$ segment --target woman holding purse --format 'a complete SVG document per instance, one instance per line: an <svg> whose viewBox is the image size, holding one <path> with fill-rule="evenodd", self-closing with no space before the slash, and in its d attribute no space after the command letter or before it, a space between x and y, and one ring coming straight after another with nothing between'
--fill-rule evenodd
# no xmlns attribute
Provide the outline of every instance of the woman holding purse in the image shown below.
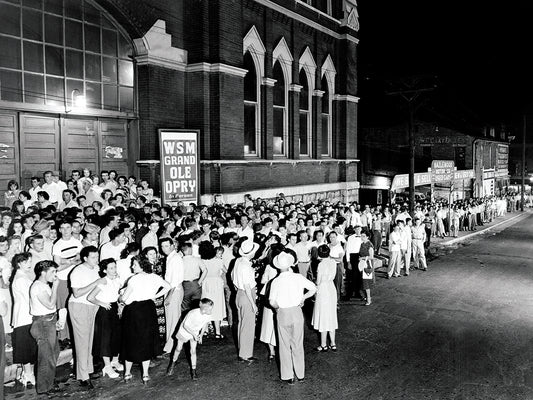
<svg viewBox="0 0 533 400"><path fill-rule="evenodd" d="M362 241L359 254L360 255L358 268L362 275L362 287L365 292L366 296L366 301L365 306L371 305L371 299L370 290L373 284L373 280L374 274L373 268L372 261L374 257L374 251L372 243L369 240L367 232L361 232L361 241Z"/></svg>

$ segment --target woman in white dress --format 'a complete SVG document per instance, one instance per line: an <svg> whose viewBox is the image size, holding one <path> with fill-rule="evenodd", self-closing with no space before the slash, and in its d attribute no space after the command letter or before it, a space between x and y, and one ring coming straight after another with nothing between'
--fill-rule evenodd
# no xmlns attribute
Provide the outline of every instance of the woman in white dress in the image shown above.
<svg viewBox="0 0 533 400"><path fill-rule="evenodd" d="M274 323L274 313L267 300L263 309L260 336L260 341L267 344L269 348L269 362L275 359L275 346L277 345L276 336L276 329ZM268 299L269 282L275 278L278 274L278 270L269 264L268 264L265 269L261 279L262 289L260 293L263 296Z"/></svg>
<svg viewBox="0 0 533 400"><path fill-rule="evenodd" d="M226 316L226 311L224 289L224 264L221 258L216 257L216 251L213 245L208 241L202 241L199 245L199 253L202 260L200 267L202 272L198 282L202 289L202 298L207 298L213 301L214 303L211 315L211 319L215 328L215 339L222 339L224 338L220 331L221 322Z"/></svg>
<svg viewBox="0 0 533 400"><path fill-rule="evenodd" d="M337 314L337 291L334 283L334 279L337 271L337 264L335 260L330 257L330 248L326 245L321 245L318 249L318 255L321 260L317 269L317 290L312 320L313 327L320 332L321 341L321 345L316 348L317 351L337 350L335 338L335 332L338 327ZM327 345L327 338L329 334L330 346Z"/></svg>

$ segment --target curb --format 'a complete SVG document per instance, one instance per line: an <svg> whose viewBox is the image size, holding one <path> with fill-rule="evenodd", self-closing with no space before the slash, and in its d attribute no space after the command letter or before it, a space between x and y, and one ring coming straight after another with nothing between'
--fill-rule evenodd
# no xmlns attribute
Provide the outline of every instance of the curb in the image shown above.
<svg viewBox="0 0 533 400"><path fill-rule="evenodd" d="M506 219L495 224L487 227L482 230L475 232L470 233L461 237L455 238L435 245L439 246L449 246L460 242L467 239L480 235L489 231L494 228L506 223L508 223L520 217L529 216L530 212L525 211L508 219Z"/></svg>

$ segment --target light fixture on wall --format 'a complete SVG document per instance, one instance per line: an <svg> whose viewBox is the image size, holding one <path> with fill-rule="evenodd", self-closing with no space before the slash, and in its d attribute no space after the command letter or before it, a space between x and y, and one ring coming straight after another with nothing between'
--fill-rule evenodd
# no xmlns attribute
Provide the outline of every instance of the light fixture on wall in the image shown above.
<svg viewBox="0 0 533 400"><path fill-rule="evenodd" d="M86 108L86 96L82 95L79 89L73 89L71 92L71 100L70 107L66 104L66 113L70 112L74 109L81 110Z"/></svg>

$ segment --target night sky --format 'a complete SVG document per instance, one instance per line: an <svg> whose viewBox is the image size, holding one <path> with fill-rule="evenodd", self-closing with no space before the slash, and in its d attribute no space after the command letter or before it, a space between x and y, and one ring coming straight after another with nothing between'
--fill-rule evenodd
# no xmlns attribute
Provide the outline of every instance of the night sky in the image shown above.
<svg viewBox="0 0 533 400"><path fill-rule="evenodd" d="M475 125L512 123L528 104L533 104L533 23L533 1L519 0L504 2L411 0L407 1L361 0L357 3L360 19L359 70L360 122L363 127L401 114L403 103L398 97L385 96L384 93L398 88L398 81L407 76L420 75L435 75L438 88L427 96L424 108L470 122Z"/></svg>

